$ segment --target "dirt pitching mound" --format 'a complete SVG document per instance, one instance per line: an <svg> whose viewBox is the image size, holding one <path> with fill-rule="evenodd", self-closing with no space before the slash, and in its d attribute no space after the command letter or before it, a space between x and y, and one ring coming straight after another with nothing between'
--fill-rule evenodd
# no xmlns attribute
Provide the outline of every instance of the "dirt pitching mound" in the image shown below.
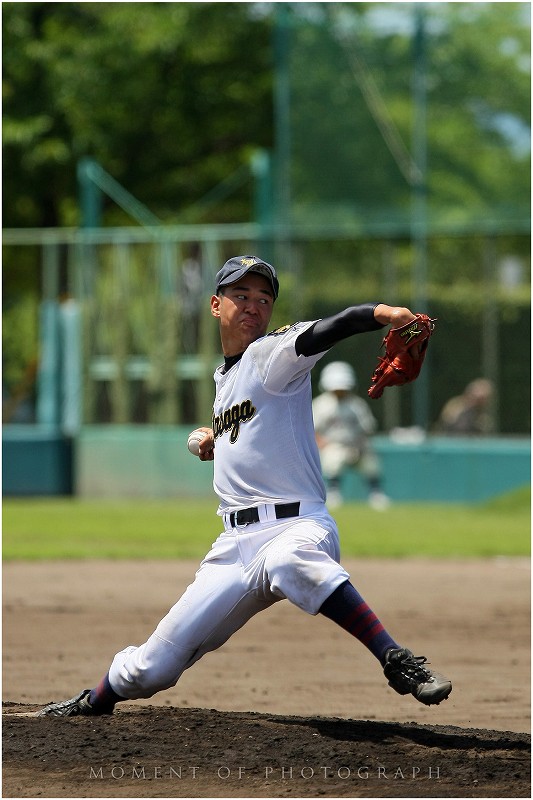
<svg viewBox="0 0 533 800"><path fill-rule="evenodd" d="M529 797L530 559L429 560L425 559L373 560L346 561L356 585L397 639L418 654L423 654L454 683L450 698L436 707L425 706L388 688L376 659L351 636L323 616L311 617L283 601L253 619L221 648L187 670L174 687L147 700L121 704L113 717L62 719L36 718L33 714L50 700L61 701L100 681L114 653L126 645L143 642L195 574L195 563L174 561L130 562L92 561L4 564L3 671L4 705L4 797Z"/></svg>
<svg viewBox="0 0 533 800"><path fill-rule="evenodd" d="M4 710L4 797L490 797L530 797L530 736L523 733L441 726L317 717L302 717L196 709L123 706L111 717L59 719L35 717L36 706L9 703Z"/></svg>

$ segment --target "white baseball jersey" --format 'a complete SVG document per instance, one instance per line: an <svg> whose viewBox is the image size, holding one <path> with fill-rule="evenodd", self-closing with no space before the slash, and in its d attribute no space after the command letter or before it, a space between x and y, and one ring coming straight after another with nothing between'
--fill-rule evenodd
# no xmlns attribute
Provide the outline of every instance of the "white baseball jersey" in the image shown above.
<svg viewBox="0 0 533 800"><path fill-rule="evenodd" d="M307 357L296 354L295 341L302 332L312 325L312 321L298 323L266 335L249 346L240 360L224 374L222 366L215 371L216 394L213 417L213 429L215 438L214 489L220 500L219 514L264 503L272 504L299 501L315 503L326 501L318 450L315 441L311 402L310 370L324 353Z"/></svg>

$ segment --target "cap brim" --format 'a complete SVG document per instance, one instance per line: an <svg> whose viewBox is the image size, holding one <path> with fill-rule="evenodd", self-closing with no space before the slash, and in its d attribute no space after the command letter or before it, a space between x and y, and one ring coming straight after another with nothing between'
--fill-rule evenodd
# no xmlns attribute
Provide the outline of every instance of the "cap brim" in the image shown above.
<svg viewBox="0 0 533 800"><path fill-rule="evenodd" d="M221 281L217 286L217 291L221 286L225 286L233 284L242 279L247 273L254 272L266 278L271 286L274 296L277 297L278 293L277 280L266 264L258 263L251 266L236 270Z"/></svg>

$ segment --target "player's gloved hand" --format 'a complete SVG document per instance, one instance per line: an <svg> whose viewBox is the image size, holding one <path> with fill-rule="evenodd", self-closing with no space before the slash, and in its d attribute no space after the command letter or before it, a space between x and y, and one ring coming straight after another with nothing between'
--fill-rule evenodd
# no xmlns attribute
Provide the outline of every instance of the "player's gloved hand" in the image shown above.
<svg viewBox="0 0 533 800"><path fill-rule="evenodd" d="M384 338L385 356L379 358L379 362L373 374L371 385L368 391L369 398L376 399L380 397L387 386L401 385L415 380L419 375L426 353L430 338L435 328L435 320L424 314L416 314L414 319L399 327L392 328Z"/></svg>

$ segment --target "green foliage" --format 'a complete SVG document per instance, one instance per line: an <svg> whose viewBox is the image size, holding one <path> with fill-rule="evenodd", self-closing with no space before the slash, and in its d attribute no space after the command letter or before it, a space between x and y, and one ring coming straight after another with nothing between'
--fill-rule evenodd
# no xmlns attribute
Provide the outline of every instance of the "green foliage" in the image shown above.
<svg viewBox="0 0 533 800"><path fill-rule="evenodd" d="M9 358L4 361L3 376L4 385L14 391L25 378L26 372L36 364L36 357L35 344L37 339L38 310L36 296L28 294L22 296L17 304L7 308L3 314L2 337L2 348L4 353L9 353Z"/></svg>
<svg viewBox="0 0 533 800"><path fill-rule="evenodd" d="M370 83L387 109L380 120L395 129L405 151L411 151L413 135L413 8L387 3L333 3L263 4L251 3L20 3L3 5L4 188L11 201L4 210L5 226L77 225L76 162L83 156L91 156L164 221L244 221L253 217L253 202L249 184L203 215L188 219L186 209L246 163L254 149L274 147L273 89L283 62L279 39L271 36L283 13L289 20L288 72L292 104L289 121L280 117L275 124L290 123L292 194L295 212L333 216L339 203L348 215L386 219L409 214L411 191L390 145L386 145L363 85ZM428 110L429 204L461 221L473 210L494 210L508 218L529 203L529 25L525 3L443 3L426 5ZM106 224L123 224L122 211L109 204L104 211Z"/></svg>
<svg viewBox="0 0 533 800"><path fill-rule="evenodd" d="M22 3L3 3L3 68L4 222L5 227L75 226L80 223L76 166L81 157L90 156L166 223L239 222L255 218L252 184L245 181L221 203L205 206L198 202L223 180L246 168L256 148L273 149L277 184L289 177L293 218L309 224L309 240L295 242L285 292L276 305L274 324L322 316L358 301L375 298L409 305L413 296L413 246L410 237L412 190L378 124L366 87L384 102L380 120L394 130L409 159L414 148L413 57L414 3ZM530 236L488 235L484 240L468 233L470 223L525 231L530 215L530 23L527 3L426 3L427 135L429 241L428 246L428 309L444 321L432 351L434 418L443 402L480 371L480 325L489 328L490 309L498 325L499 351L495 358L500 397L512 385L519 402L500 404L501 432L512 433L529 431L529 378L515 344L529 340L527 283L508 291L498 285L497 267L508 254L519 259L527 276L530 259ZM38 358L36 317L40 290L42 257L35 247L4 250L4 376L10 392L22 384ZM159 309L146 309L152 272L148 255L132 256L129 269L139 282L129 301L132 355L152 350L160 334L153 320ZM313 221L361 223L361 239L314 240ZM101 325L94 327L97 348L108 348L117 314L102 283ZM131 224L123 211L106 200L103 225ZM284 77L289 79L291 110L287 115L275 106ZM291 164L280 163L279 143L285 124L290 146ZM278 36L283 13L288 24L286 63ZM367 375L373 367L374 354L356 365ZM352 350L342 345L335 357L352 357ZM111 257L104 255L101 269L112 271ZM451 328L468 332L468 337L451 337ZM389 240L377 241L381 225ZM438 236L449 225L454 234Z"/></svg>
<svg viewBox="0 0 533 800"><path fill-rule="evenodd" d="M376 223L409 222L412 198L408 162L426 157L417 152L415 141L417 119L413 89L414 73L425 74L426 96L423 101L427 119L427 200L431 222L463 224L470 219L528 217L529 195L529 71L530 33L527 9L520 3L466 3L424 4L425 28L423 55L417 62L413 45L414 9L393 4L334 4L321 4L322 16L295 10L290 67L291 99L292 194L297 219L305 220L310 214L317 222L335 215Z"/></svg>
<svg viewBox="0 0 533 800"><path fill-rule="evenodd" d="M191 500L110 502L62 499L5 499L3 506L3 542L5 559L102 558L186 558L201 559L221 530L221 521L216 515L216 502ZM529 554L530 492L525 489L479 506L419 504L396 504L389 511L378 513L361 504L349 504L334 512L340 531L342 555L346 557L404 557L413 556L436 557L523 556Z"/></svg>
<svg viewBox="0 0 533 800"><path fill-rule="evenodd" d="M233 3L68 3L11 3L3 7L4 57L4 179L11 201L3 219L6 226L73 225L79 220L67 198L76 199L76 162L81 156L92 155L121 183L166 221L176 220L185 206L190 205L240 166L254 147L271 145L271 84L268 21L251 21L249 4ZM249 198L246 191L235 197L228 219L249 217ZM119 209L108 208L107 222L125 221ZM218 221L226 221L223 211Z"/></svg>

